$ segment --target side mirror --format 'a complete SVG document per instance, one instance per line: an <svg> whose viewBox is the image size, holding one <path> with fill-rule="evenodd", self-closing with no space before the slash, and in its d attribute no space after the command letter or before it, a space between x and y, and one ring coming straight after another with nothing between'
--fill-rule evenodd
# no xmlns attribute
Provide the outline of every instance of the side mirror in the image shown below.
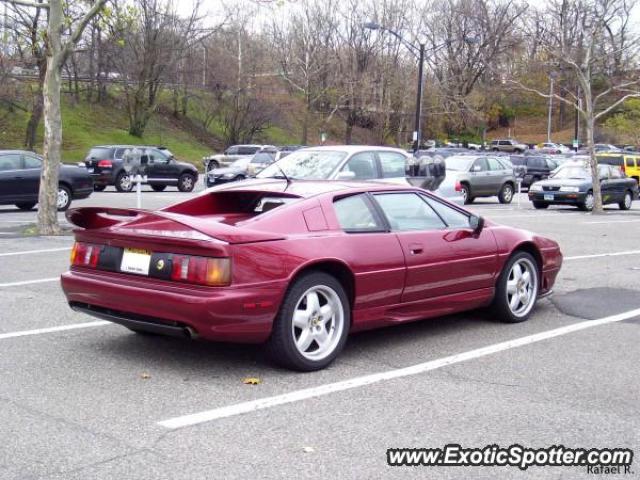
<svg viewBox="0 0 640 480"><path fill-rule="evenodd" d="M471 229L472 229L474 234L479 235L482 231L484 227L485 221L483 217L476 215L472 215L469 219L469 225Z"/></svg>
<svg viewBox="0 0 640 480"><path fill-rule="evenodd" d="M339 172L336 178L338 180L353 180L357 177L356 176L355 172L343 170L344 171Z"/></svg>

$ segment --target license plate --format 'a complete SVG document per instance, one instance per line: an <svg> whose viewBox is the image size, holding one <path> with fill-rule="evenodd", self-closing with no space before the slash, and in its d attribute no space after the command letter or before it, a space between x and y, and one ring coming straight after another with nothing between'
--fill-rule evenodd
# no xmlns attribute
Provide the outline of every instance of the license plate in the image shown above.
<svg viewBox="0 0 640 480"><path fill-rule="evenodd" d="M120 269L123 272L141 275L149 275L149 269L151 256L151 252L142 249L124 248Z"/></svg>
<svg viewBox="0 0 640 480"><path fill-rule="evenodd" d="M89 173L93 173L94 172L94 168L87 168L87 172Z"/></svg>
<svg viewBox="0 0 640 480"><path fill-rule="evenodd" d="M544 194L544 200L550 201L548 200L553 201L554 199L554 195L552 194Z"/></svg>

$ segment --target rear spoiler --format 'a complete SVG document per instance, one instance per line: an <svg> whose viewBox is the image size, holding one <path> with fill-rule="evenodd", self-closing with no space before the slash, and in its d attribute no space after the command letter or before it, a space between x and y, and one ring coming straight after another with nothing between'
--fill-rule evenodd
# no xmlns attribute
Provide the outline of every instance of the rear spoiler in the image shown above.
<svg viewBox="0 0 640 480"><path fill-rule="evenodd" d="M66 219L74 225L89 230L118 227L126 231L127 227L135 228L137 223L141 223L145 220L152 220L157 219L170 221L187 227L211 238L233 244L259 242L285 239L281 234L253 230L217 222L211 219L189 215L173 213L166 211L101 207L84 207L71 209L66 212Z"/></svg>

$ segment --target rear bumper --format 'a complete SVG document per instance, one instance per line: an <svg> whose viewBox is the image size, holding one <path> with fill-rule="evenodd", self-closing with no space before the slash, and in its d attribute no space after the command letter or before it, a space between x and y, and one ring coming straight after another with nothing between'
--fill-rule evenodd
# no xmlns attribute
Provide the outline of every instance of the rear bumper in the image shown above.
<svg viewBox="0 0 640 480"><path fill-rule="evenodd" d="M182 336L187 326L204 339L244 343L257 343L265 341L270 335L273 322L285 289L285 282L272 282L268 284L241 288L235 287L214 288L177 284L171 282L126 274L74 269L63 274L60 282L71 307L97 317L135 328Z"/></svg>

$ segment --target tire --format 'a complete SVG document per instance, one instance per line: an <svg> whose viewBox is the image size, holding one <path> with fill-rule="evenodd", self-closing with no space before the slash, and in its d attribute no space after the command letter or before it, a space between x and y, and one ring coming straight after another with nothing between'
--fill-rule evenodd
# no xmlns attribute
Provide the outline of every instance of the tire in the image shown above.
<svg viewBox="0 0 640 480"><path fill-rule="evenodd" d="M192 192L195 187L196 180L193 174L185 173L179 177L178 184L178 190L182 192Z"/></svg>
<svg viewBox="0 0 640 480"><path fill-rule="evenodd" d="M72 199L71 190L64 185L59 185L58 190L57 197L57 201L56 203L58 211L66 211L71 204Z"/></svg>
<svg viewBox="0 0 640 480"><path fill-rule="evenodd" d="M299 371L313 371L325 368L337 357L345 345L350 325L350 304L344 289L340 282L332 276L322 272L312 271L297 278L289 287L273 325L272 333L266 345L266 351L271 360L283 367ZM316 298L315 306L308 304ZM329 298L335 308L330 308Z"/></svg>
<svg viewBox="0 0 640 480"><path fill-rule="evenodd" d="M584 202L577 205L580 210L586 211L590 211L593 210L594 198L593 193L592 191L588 191Z"/></svg>
<svg viewBox="0 0 640 480"><path fill-rule="evenodd" d="M546 209L550 206L549 205L548 203L540 202L533 202L533 205L535 209Z"/></svg>
<svg viewBox="0 0 640 480"><path fill-rule="evenodd" d="M500 151L499 150L498 148L492 148L491 151L496 152Z"/></svg>
<svg viewBox="0 0 640 480"><path fill-rule="evenodd" d="M466 184L462 184L461 187L461 192L463 199L464 204L471 204L474 200L475 199L471 196L470 187Z"/></svg>
<svg viewBox="0 0 640 480"><path fill-rule="evenodd" d="M527 320L532 312L536 302L539 289L540 272L536 261L531 254L523 251L517 251L507 261L497 281L495 296L491 308L496 316L505 323L519 323ZM525 272L529 273L528 280L524 279ZM519 266L520 275L518 277L516 265Z"/></svg>
<svg viewBox="0 0 640 480"><path fill-rule="evenodd" d="M247 177L241 176L243 175L239 175L234 178L234 181L240 181L245 179Z"/></svg>
<svg viewBox="0 0 640 480"><path fill-rule="evenodd" d="M118 192L131 192L133 189L133 183L131 180L129 175L125 172L121 172L117 175L115 183L115 187Z"/></svg>
<svg viewBox="0 0 640 480"><path fill-rule="evenodd" d="M208 163L207 168L207 172L211 170L220 168L220 166L218 162L216 161L212 161Z"/></svg>
<svg viewBox="0 0 640 480"><path fill-rule="evenodd" d="M154 191L159 192L165 191L166 185L151 185L151 187Z"/></svg>
<svg viewBox="0 0 640 480"><path fill-rule="evenodd" d="M514 189L513 185L509 183L505 183L502 187L498 195L499 202L503 204L509 204L512 202L514 194Z"/></svg>
<svg viewBox="0 0 640 480"><path fill-rule="evenodd" d="M102 185L94 184L94 191L99 192L101 192L105 190L107 186L108 185Z"/></svg>
<svg viewBox="0 0 640 480"><path fill-rule="evenodd" d="M519 149L514 149L514 153L519 154L523 153L523 150Z"/></svg>
<svg viewBox="0 0 640 480"><path fill-rule="evenodd" d="M25 211L29 211L33 209L37 203L33 202L20 202L15 204L16 207L21 210Z"/></svg>
<svg viewBox="0 0 640 480"><path fill-rule="evenodd" d="M620 210L628 210L631 208L633 199L632 194L630 191L626 191L625 194L623 201L620 202L619 205Z"/></svg>

